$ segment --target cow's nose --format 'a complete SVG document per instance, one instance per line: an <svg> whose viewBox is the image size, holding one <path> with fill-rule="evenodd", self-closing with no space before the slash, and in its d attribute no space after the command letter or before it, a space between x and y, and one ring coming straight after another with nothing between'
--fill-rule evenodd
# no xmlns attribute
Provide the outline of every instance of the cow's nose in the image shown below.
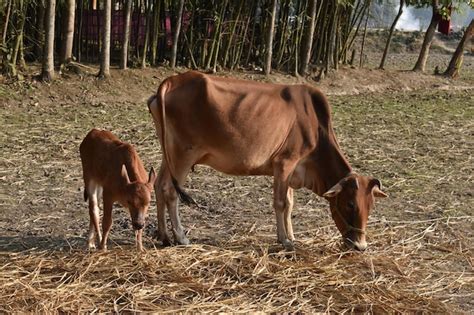
<svg viewBox="0 0 474 315"><path fill-rule="evenodd" d="M356 249L360 251L365 251L366 247L367 249L367 244L364 240L363 242L354 242L353 244Z"/></svg>
<svg viewBox="0 0 474 315"><path fill-rule="evenodd" d="M132 224L134 229L136 230L140 230L144 227L144 223L137 222L133 222L133 224Z"/></svg>
<svg viewBox="0 0 474 315"><path fill-rule="evenodd" d="M364 251L368 246L366 241L365 240L357 241L352 240L348 238L346 238L345 241L346 246L350 247L348 248L353 248L360 251Z"/></svg>

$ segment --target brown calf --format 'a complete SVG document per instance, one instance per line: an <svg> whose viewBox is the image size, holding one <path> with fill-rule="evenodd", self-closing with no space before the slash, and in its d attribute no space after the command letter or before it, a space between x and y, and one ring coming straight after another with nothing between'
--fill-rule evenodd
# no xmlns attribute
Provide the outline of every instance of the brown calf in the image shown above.
<svg viewBox="0 0 474 315"><path fill-rule="evenodd" d="M151 193L156 176L155 172L152 167L148 176L142 162L134 149L130 144L122 142L110 132L92 129L87 135L80 145L80 153L83 169L84 187L84 199L89 202L90 223L88 245L89 249L95 248L95 239L97 233L101 249L107 250L107 238L112 225L112 207L114 202L118 202L129 210L133 227L136 233L137 250L142 250L142 233L151 198ZM99 213L98 200L102 194L104 213L102 227L103 238L99 229Z"/></svg>

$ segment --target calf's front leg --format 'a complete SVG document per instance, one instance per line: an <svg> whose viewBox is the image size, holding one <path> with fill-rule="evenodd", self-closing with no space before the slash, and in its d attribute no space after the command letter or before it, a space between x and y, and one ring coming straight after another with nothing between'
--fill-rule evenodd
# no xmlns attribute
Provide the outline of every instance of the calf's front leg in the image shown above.
<svg viewBox="0 0 474 315"><path fill-rule="evenodd" d="M101 250L106 251L107 249L107 242L108 236L112 226L112 212L113 202L109 197L104 194L104 212L102 226L102 235L103 233L102 241L100 247Z"/></svg>
<svg viewBox="0 0 474 315"><path fill-rule="evenodd" d="M139 229L141 230L136 230L135 233L136 237L136 241L137 251L142 252L143 250L142 239L143 229Z"/></svg>

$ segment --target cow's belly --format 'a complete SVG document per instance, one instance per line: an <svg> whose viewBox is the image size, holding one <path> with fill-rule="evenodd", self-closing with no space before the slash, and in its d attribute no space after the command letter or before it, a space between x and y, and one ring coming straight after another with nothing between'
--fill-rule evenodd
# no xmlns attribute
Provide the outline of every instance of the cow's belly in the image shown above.
<svg viewBox="0 0 474 315"><path fill-rule="evenodd" d="M207 165L220 172L231 175L238 175L242 176L249 175L272 175L272 160L267 156L258 156L254 154L244 156L237 153L233 154L229 154L229 152L221 152L217 150L213 150L212 152L208 153L200 159L197 163Z"/></svg>

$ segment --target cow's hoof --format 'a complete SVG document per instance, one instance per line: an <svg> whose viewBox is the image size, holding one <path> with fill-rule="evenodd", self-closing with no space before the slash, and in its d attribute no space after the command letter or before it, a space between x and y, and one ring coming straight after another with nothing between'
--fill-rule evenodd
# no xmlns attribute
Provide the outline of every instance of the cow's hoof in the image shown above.
<svg viewBox="0 0 474 315"><path fill-rule="evenodd" d="M180 237L182 238L177 238L176 241L177 244L182 245L189 245L190 243L190 241L185 237Z"/></svg>
<svg viewBox="0 0 474 315"><path fill-rule="evenodd" d="M173 228L173 229L175 240L178 245L189 245L190 243L186 236L182 231L182 228L178 230L181 232L179 232Z"/></svg>
<svg viewBox="0 0 474 315"><path fill-rule="evenodd" d="M282 241L282 244L286 251L294 251L294 246L293 242L288 239L284 239L286 240Z"/></svg>
<svg viewBox="0 0 474 315"><path fill-rule="evenodd" d="M167 238L163 239L161 239L161 242L163 247L167 247L171 246L171 243L169 239Z"/></svg>

